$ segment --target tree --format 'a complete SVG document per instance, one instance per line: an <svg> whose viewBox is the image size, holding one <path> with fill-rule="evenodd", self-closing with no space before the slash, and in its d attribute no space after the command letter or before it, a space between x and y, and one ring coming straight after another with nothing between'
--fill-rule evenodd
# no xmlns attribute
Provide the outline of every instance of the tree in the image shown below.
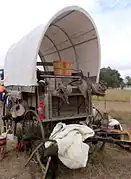
<svg viewBox="0 0 131 179"><path fill-rule="evenodd" d="M123 80L121 77L120 73L115 69L112 69L109 67L105 68L102 68L100 71L100 81L106 83L108 88L109 87L115 88L120 87L121 84Z"/></svg>
<svg viewBox="0 0 131 179"><path fill-rule="evenodd" d="M127 81L127 85L131 85L131 77L130 76L126 76Z"/></svg>

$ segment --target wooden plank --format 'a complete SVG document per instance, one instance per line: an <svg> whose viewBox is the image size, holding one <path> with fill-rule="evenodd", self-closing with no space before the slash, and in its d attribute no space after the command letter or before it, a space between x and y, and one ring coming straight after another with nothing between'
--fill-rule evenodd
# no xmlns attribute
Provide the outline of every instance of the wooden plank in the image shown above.
<svg viewBox="0 0 131 179"><path fill-rule="evenodd" d="M40 71L40 74L43 75L54 75L54 71L50 71L44 72L45 71ZM81 73L79 72L75 72L77 73L72 73L72 76L81 76Z"/></svg>
<svg viewBox="0 0 131 179"><path fill-rule="evenodd" d="M49 117L52 118L52 96L53 95L49 94Z"/></svg>
<svg viewBox="0 0 131 179"><path fill-rule="evenodd" d="M68 95L69 97L74 96L83 96L82 93L72 93ZM57 97L59 97L57 95L53 94L52 95L52 96Z"/></svg>
<svg viewBox="0 0 131 179"><path fill-rule="evenodd" d="M72 120L82 119L85 120L87 116L85 115L78 115L76 116L72 116L60 117L49 119L45 119L42 121L43 123L48 122L58 121L59 123L59 121Z"/></svg>
<svg viewBox="0 0 131 179"><path fill-rule="evenodd" d="M44 96L45 110L45 116L48 121L49 119L49 96L50 95L46 94Z"/></svg>
<svg viewBox="0 0 131 179"><path fill-rule="evenodd" d="M51 157L49 157L47 162L44 175L42 179L46 179L46 177L49 167L51 161Z"/></svg>
<svg viewBox="0 0 131 179"><path fill-rule="evenodd" d="M54 71L50 71L44 72L45 71L40 71L40 74L43 75L54 75ZM81 77L81 72L76 72L74 73L73 71L72 76L77 76ZM96 76L93 76L89 77L90 80L94 82L96 82ZM47 63L47 65L44 66L48 66L48 63L51 64L52 62L44 62ZM89 78L87 77L85 76L85 78ZM43 62L42 62L43 64L45 63ZM50 66L54 65L52 64L53 65L49 65ZM39 62L38 61L38 63L39 63ZM40 63L41 63L41 62L40 61Z"/></svg>
<svg viewBox="0 0 131 179"><path fill-rule="evenodd" d="M53 62L37 62L37 66L53 66Z"/></svg>
<svg viewBox="0 0 131 179"><path fill-rule="evenodd" d="M40 77L47 78L65 78L76 79L80 79L82 77L78 76L62 76L48 75L40 75Z"/></svg>

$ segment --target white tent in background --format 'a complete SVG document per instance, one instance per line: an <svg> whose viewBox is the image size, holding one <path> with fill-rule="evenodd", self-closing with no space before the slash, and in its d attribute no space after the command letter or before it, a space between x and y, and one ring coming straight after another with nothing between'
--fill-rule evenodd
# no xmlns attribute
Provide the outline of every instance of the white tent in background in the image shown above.
<svg viewBox="0 0 131 179"><path fill-rule="evenodd" d="M44 15L43 24L35 28L28 34L24 37L17 43L12 46L8 51L6 56L4 70L5 77L4 82L5 86L33 86L37 85L36 74L36 68L37 58L38 54L41 54L41 59L44 64L45 61L50 62L56 60L73 60L73 69L82 69L85 76L89 72L91 77L98 81L99 77L100 65L100 47L99 38L96 27L92 19L89 15L86 10L78 6L74 6L64 7L61 4L61 8L57 8L50 11L50 4L46 4L45 8L49 10L43 11ZM48 69L51 70L52 66Z"/></svg>

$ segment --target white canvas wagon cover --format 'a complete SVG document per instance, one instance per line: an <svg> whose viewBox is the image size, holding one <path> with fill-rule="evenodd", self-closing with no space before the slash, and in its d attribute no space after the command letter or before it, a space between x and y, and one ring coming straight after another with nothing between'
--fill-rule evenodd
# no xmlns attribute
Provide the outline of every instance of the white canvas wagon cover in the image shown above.
<svg viewBox="0 0 131 179"><path fill-rule="evenodd" d="M100 67L100 47L99 38L96 27L93 21L87 12L82 8L78 6L73 6L63 7L63 4L60 8L57 7L50 11L50 5L47 3L45 7L48 11L43 11L44 16L43 20L43 24L35 28L28 34L24 37L17 43L12 46L8 51L5 59L4 72L4 82L5 86L33 86L37 85L36 74L36 65L37 61L38 53L42 54L42 61L52 62L55 60L72 60L73 64L73 69L82 69L85 75L89 72L91 77L94 77L98 82Z"/></svg>

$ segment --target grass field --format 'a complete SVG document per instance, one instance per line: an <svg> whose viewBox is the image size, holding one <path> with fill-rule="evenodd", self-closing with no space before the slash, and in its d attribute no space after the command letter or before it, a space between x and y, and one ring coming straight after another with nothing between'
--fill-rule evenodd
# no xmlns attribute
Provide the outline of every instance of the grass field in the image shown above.
<svg viewBox="0 0 131 179"><path fill-rule="evenodd" d="M127 90L115 89L110 89L106 91L106 96L104 97L99 97L99 101L102 101L106 99L106 101L111 101L115 102L113 101L118 102L130 102L131 100L131 90ZM93 98L94 100L98 100L98 98L94 96Z"/></svg>
<svg viewBox="0 0 131 179"><path fill-rule="evenodd" d="M105 97L101 97L97 98L98 97L93 97L93 102L98 109L102 111L107 111L115 118L119 120L123 123L130 124L131 126L131 91L129 90L112 89L108 90L107 89L106 95Z"/></svg>

